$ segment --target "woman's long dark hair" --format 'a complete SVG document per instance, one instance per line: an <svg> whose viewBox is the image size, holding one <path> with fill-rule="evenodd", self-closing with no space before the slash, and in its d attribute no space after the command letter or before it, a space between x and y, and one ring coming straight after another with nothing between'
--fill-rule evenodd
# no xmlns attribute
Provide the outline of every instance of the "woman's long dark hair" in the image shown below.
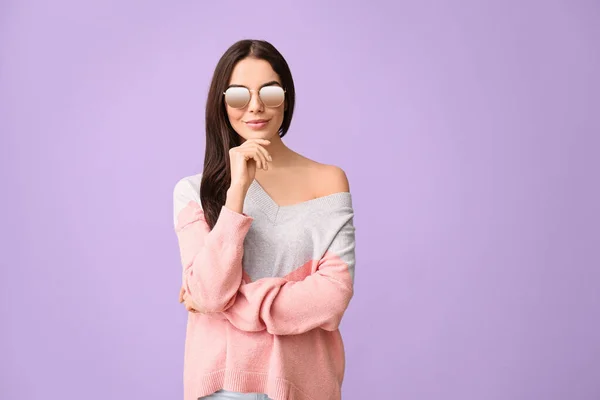
<svg viewBox="0 0 600 400"><path fill-rule="evenodd" d="M286 92L286 105L282 124L279 130L279 136L283 137L287 132L291 123L295 101L295 90L290 68L282 55L271 43L261 40L240 40L232 45L221 57L215 69L209 91L205 111L206 147L200 190L200 198L205 217L210 229L214 227L219 215L220 211L226 200L226 194L231 182L231 173L229 155L229 149L241 145L241 138L232 127L227 115L223 92L227 89L233 69L238 62L247 57L251 57L267 61L278 75Z"/></svg>

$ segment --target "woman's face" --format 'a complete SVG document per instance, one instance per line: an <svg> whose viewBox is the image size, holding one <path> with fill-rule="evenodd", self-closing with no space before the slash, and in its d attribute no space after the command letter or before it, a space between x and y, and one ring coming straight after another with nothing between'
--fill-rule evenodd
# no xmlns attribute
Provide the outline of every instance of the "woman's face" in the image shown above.
<svg viewBox="0 0 600 400"><path fill-rule="evenodd" d="M270 139L277 135L283 121L285 104L281 81L279 77L267 61L249 57L239 61L233 70L228 88L232 88L225 96L227 114L231 125L234 129L244 140L257 138ZM249 99L246 89L249 89Z"/></svg>

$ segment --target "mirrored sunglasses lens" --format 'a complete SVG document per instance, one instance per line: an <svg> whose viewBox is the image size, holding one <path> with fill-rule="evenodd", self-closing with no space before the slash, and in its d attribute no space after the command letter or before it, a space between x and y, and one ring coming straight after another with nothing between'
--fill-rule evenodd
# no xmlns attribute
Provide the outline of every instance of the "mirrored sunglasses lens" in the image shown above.
<svg viewBox="0 0 600 400"><path fill-rule="evenodd" d="M248 102L250 98L250 94L248 90L249 89L237 87L227 88L225 95L225 100L230 107L237 108L241 108L245 106Z"/></svg>
<svg viewBox="0 0 600 400"><path fill-rule="evenodd" d="M260 91L260 96L261 100L265 106L272 107L276 107L282 104L284 100L284 91L282 87L276 86L269 86L263 87Z"/></svg>

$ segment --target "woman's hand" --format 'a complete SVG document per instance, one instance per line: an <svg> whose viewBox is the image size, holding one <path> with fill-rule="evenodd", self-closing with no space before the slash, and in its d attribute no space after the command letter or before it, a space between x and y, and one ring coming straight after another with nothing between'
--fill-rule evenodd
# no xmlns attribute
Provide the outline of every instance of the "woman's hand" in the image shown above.
<svg viewBox="0 0 600 400"><path fill-rule="evenodd" d="M187 311L195 313L204 313L200 311L199 312L200 308L193 301L191 297L187 293L184 287L185 286L182 286L179 293L179 301L180 303L184 303L185 306Z"/></svg>
<svg viewBox="0 0 600 400"><path fill-rule="evenodd" d="M273 161L265 147L271 143L268 139L248 139L241 145L230 149L229 153L231 169L231 184L236 186L249 187L253 179L255 178L256 168L260 168L266 170L268 169L268 162Z"/></svg>

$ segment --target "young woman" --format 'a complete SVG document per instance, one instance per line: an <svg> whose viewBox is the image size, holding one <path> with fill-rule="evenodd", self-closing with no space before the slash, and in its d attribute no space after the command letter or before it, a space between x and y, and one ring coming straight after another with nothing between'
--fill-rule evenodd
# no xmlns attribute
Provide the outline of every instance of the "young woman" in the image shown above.
<svg viewBox="0 0 600 400"><path fill-rule="evenodd" d="M267 41L243 40L231 45L217 64L209 91L206 109L206 148L203 172L182 178L174 187L174 220L183 270L180 300L189 311L184 356L184 400L213 399L340 400L345 366L344 346L338 327L353 295L355 255L355 233L351 195L345 172L338 167L313 161L291 150L282 141L290 126L294 109L295 91L291 73L283 56Z"/></svg>

